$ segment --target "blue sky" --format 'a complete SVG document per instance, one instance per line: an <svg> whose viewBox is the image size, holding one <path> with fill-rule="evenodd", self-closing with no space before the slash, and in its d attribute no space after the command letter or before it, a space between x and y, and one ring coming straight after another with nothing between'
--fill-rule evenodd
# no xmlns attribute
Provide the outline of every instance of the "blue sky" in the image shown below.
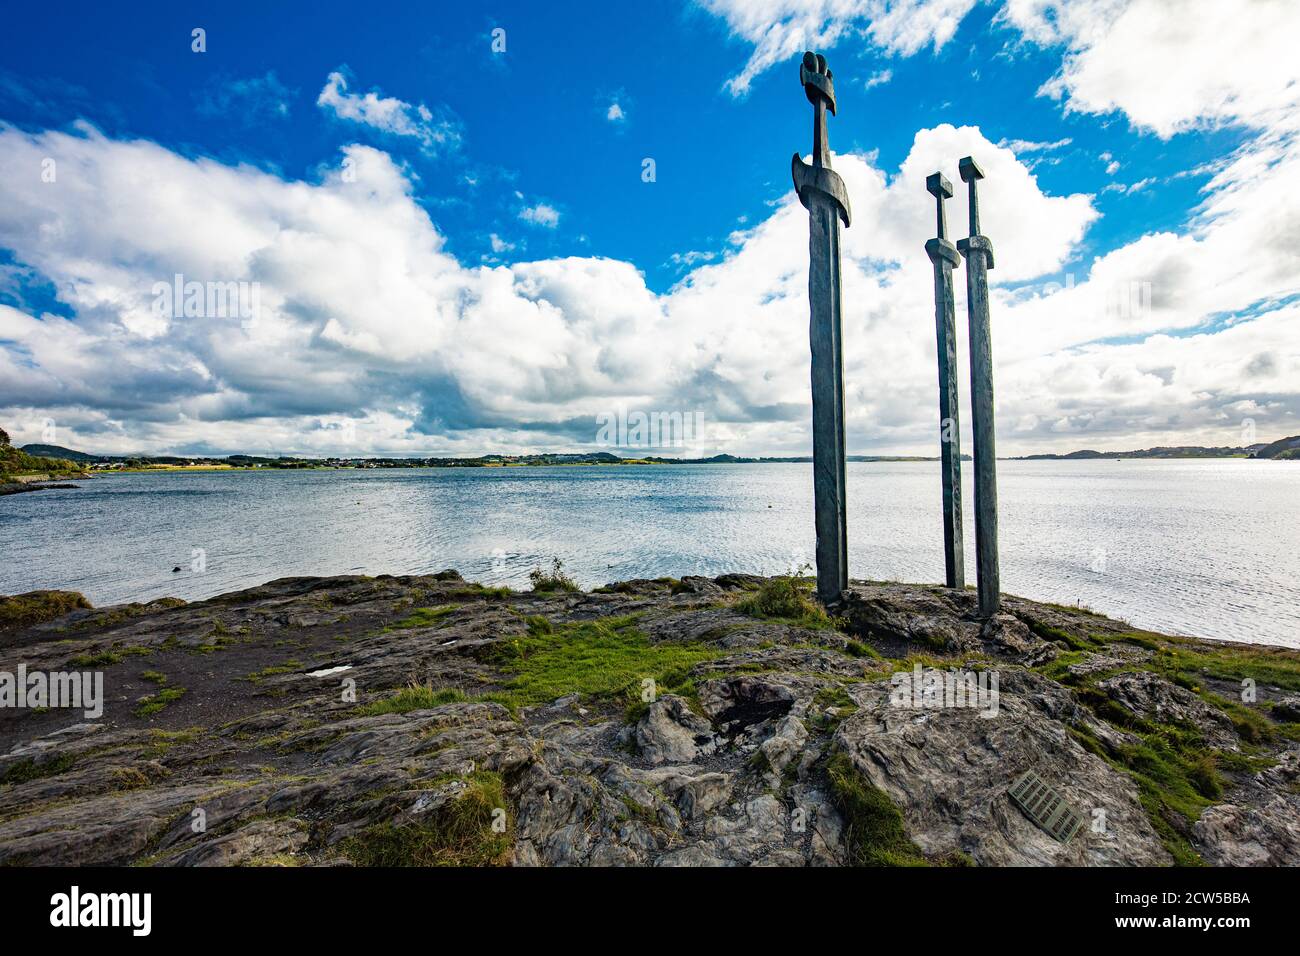
<svg viewBox="0 0 1300 956"><path fill-rule="evenodd" d="M1085 0L1066 10L1051 2L713 0L627 4L152 4L14 8L0 43L0 117L8 130L5 178L19 211L0 214L0 301L12 311L0 332L9 381L0 393L0 417L24 441L61 427L65 444L124 450L426 453L591 448L594 416L613 407L699 411L714 425L688 452L787 453L807 451L806 340L797 296L807 255L790 202L789 153L810 148L810 111L797 83L797 51L812 44L828 53L841 106L830 136L865 213L854 222L845 331L861 400L849 419L852 450L925 452L931 440L925 242L931 227L913 180L944 160L951 180L963 150L1005 158L1007 175L990 184L985 232L1014 255L999 277L1003 415L1011 451L1186 440L1228 445L1249 420L1265 440L1299 430L1288 371L1298 359L1289 314L1295 259L1229 268L1201 296L1186 295L1176 270L1222 226L1224 244L1273 246L1277 228L1245 194L1291 167L1294 102L1284 74L1258 73L1253 54L1295 16L1262 1L1172 47L1160 19L1178 12L1159 0ZM185 270L200 280L260 281L271 301L269 338L242 351L209 330L149 327L131 319L156 281ZM297 221L297 185L324 201L345 155L375 173L374 205L351 211L393 233L358 242L355 224ZM310 285L277 287L269 261L302 274L391 268L395 248L402 274L363 302L314 301ZM1212 383L1191 381L1204 360L1165 341L1231 331L1262 318L1234 361L1270 371L1260 383L1226 371ZM1099 259L1155 291L1150 317L1122 328L1096 318ZM70 195L13 164L62 149L97 191ZM205 253L172 257L140 232L213 232ZM532 310L498 326L519 345L504 366L492 343L494 283L511 286L496 308ZM294 350L281 377L255 366L267 347ZM96 343L134 339L129 376ZM1052 389L1070 358L1090 370L1075 391ZM1205 105L1161 94L1160 84L1181 83ZM893 348L898 385L882 380L877 363ZM390 297L416 312L393 333ZM128 220L143 208L166 211L169 224ZM193 28L205 30L205 52L192 51ZM1221 51L1206 67L1199 43Z"/></svg>

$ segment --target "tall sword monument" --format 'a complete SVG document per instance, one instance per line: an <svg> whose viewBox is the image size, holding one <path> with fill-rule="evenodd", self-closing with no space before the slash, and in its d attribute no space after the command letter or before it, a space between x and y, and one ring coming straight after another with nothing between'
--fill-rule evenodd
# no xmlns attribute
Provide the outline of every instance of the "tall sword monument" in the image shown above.
<svg viewBox="0 0 1300 956"><path fill-rule="evenodd" d="M953 195L952 185L939 171L926 178L927 189L937 200L937 237L926 242L925 248L934 268L939 391L942 491L945 555L945 580L948 588L963 588L965 584L962 496L955 304L952 270L960 265L961 257L957 248L947 237L947 220L944 202Z"/></svg>
<svg viewBox="0 0 1300 956"><path fill-rule="evenodd" d="M824 603L835 599L848 584L846 530L844 396L842 368L840 222L847 228L850 224L849 196L842 180L831 168L826 113L835 114L836 106L832 75L823 56L806 52L800 67L800 81L813 108L813 135L812 164L804 163L799 153L793 154L792 167L794 186L802 204L808 209L810 225L810 263L809 276L811 368L817 581L818 596Z"/></svg>
<svg viewBox="0 0 1300 956"><path fill-rule="evenodd" d="M998 519L992 354L987 272L994 267L993 246L980 230L977 182L985 177L982 167L969 155L959 161L960 178L968 184L969 216L969 237L958 242L957 246L967 262L967 303L969 327L972 426L974 442L977 581L980 614L985 617L995 614L1000 604L998 537Z"/></svg>

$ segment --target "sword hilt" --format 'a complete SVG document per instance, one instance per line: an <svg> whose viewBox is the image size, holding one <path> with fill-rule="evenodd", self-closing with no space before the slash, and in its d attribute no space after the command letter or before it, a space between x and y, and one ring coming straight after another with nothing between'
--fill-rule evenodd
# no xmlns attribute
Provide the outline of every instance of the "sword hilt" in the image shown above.
<svg viewBox="0 0 1300 956"><path fill-rule="evenodd" d="M969 236L974 237L980 235L978 195L977 190L977 182L985 177L983 169L970 155L959 160L959 170L960 178L968 184L969 206Z"/></svg>
<svg viewBox="0 0 1300 956"><path fill-rule="evenodd" d="M937 239L947 240L947 222L945 200L953 196L952 184L938 171L926 178L926 189L936 198L937 218Z"/></svg>
<svg viewBox="0 0 1300 956"><path fill-rule="evenodd" d="M828 67L824 56L808 51L803 56L800 66L800 80L809 101L814 107L812 165L805 164L797 152L792 159L792 174L796 190L804 206L809 206L811 193L821 193L832 202L845 226L849 225L851 216L847 190L841 178L831 168L826 114L828 110L833 115L837 112L832 73Z"/></svg>
<svg viewBox="0 0 1300 956"><path fill-rule="evenodd" d="M983 252L987 269L994 269L994 255L991 243L980 231L977 182L985 177L983 169L970 155L959 160L959 172L961 179L968 183L969 201L969 237L958 242L957 247L968 259L971 252L977 250Z"/></svg>
<svg viewBox="0 0 1300 956"><path fill-rule="evenodd" d="M828 132L826 120L826 111L836 115L836 104L832 74L828 67L824 56L809 51L804 54L800 67L800 80L809 101L814 107L814 122L812 160L815 166L830 167Z"/></svg>

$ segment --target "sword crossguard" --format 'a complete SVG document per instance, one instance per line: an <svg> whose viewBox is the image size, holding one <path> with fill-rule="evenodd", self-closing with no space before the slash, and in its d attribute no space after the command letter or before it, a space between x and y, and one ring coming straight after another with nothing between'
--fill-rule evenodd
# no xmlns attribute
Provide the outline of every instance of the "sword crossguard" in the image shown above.
<svg viewBox="0 0 1300 956"><path fill-rule="evenodd" d="M959 268L961 261L961 255L957 246L945 238L933 238L926 242L925 249L932 262L937 262L941 259L946 260L952 268Z"/></svg>

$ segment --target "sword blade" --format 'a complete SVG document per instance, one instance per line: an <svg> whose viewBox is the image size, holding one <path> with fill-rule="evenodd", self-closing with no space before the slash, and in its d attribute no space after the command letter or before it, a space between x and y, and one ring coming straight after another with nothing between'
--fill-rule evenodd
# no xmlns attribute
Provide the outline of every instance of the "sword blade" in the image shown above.
<svg viewBox="0 0 1300 956"><path fill-rule="evenodd" d="M817 539L818 593L824 601L834 599L847 585L846 489L843 396L840 239L838 210L832 202L817 196L809 205L810 237L809 288L815 515Z"/></svg>

